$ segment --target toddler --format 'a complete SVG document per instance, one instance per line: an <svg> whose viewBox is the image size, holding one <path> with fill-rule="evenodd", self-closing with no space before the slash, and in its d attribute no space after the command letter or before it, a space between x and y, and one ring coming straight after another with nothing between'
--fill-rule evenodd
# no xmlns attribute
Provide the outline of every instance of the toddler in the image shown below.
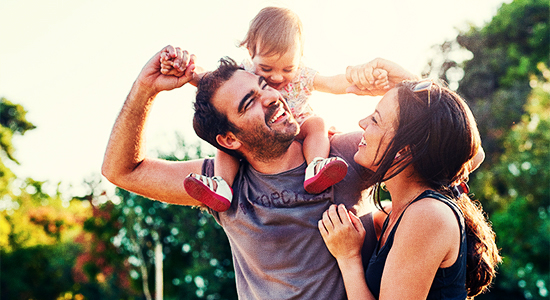
<svg viewBox="0 0 550 300"><path fill-rule="evenodd" d="M304 189L310 194L318 194L345 178L347 171L347 163L339 157L328 157L330 149L328 131L322 118L314 114L308 102L309 97L314 90L336 94L344 94L350 85L344 74L333 76L322 76L312 69L306 67L301 63L304 41L302 23L296 14L288 9L276 7L266 7L252 20L247 34L239 46L245 46L252 58L243 62L244 69L265 78L267 84L281 93L290 107L295 118L300 125L300 132L296 139L303 141L303 152L308 165L305 172ZM232 199L231 186L239 168L239 160L220 150L216 152L214 178L196 174L190 174L183 183L188 194L219 213L228 209ZM387 71L377 70L376 75L378 87L388 85ZM162 72L168 74L172 67L169 55L163 54L161 58Z"/></svg>

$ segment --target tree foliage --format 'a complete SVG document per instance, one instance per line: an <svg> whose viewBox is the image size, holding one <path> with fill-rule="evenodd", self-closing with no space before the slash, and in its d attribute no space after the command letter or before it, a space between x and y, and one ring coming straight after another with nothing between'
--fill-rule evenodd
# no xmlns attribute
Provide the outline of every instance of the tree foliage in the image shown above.
<svg viewBox="0 0 550 300"><path fill-rule="evenodd" d="M476 185L475 190L480 192L480 197L491 201L493 210L491 216L494 228L497 233L497 242L504 258L497 281L500 287L509 291L520 289L526 299L542 299L549 296L548 287L550 280L550 171L548 164L550 156L550 73L541 63L541 67L546 77L543 82L533 78L532 84L534 87L524 108L526 113L518 123L504 136L504 152L499 157L498 163L488 170L482 170L476 177Z"/></svg>
<svg viewBox="0 0 550 300"><path fill-rule="evenodd" d="M54 299L74 289L71 268L81 248L72 241L82 228L82 222L87 211L78 203L65 200L60 193L58 186L28 178L24 179L17 178L3 163L5 158L17 162L14 156L15 148L12 143L12 136L23 133L36 127L26 119L23 107L2 98L0 104L0 144L1 148L0 163L0 255L1 259L0 272L0 299Z"/></svg>
<svg viewBox="0 0 550 300"><path fill-rule="evenodd" d="M545 0L516 0L507 4L503 4L491 21L482 28L472 28L467 32L459 34L455 40L446 42L439 47L442 60L438 69L440 78L450 83L459 80L458 91L468 102L476 116L483 140L483 144L489 160L496 159L503 150L503 137L512 125L520 121L524 112L523 108L531 89L529 83L533 74L542 81L542 75L536 64L541 62L550 65L550 37L549 2ZM465 55L451 55L458 53L458 49L466 50L473 55L471 59L464 61L458 60ZM463 77L455 80L457 68L462 68Z"/></svg>
<svg viewBox="0 0 550 300"><path fill-rule="evenodd" d="M152 298L155 291L155 264L159 263L163 264L163 293L165 299L236 299L236 291L231 252L226 235L210 214L199 209L168 204L152 200L118 188L111 202L97 205L96 209L104 216L101 225L94 226L95 237L104 244L108 244L110 248L100 255L104 256L117 255L127 267L126 273L130 276L131 284L146 299ZM171 154L160 154L162 158L170 160L187 160L202 157L201 147L186 146L181 139L176 148ZM162 247L163 260L159 262L155 260L155 247L159 242ZM97 222L95 217L89 221ZM89 255L96 255L93 250Z"/></svg>
<svg viewBox="0 0 550 300"><path fill-rule="evenodd" d="M477 120L487 158L478 171L472 174L471 183L472 190L483 204L492 222L503 259L492 292L475 299L542 299L548 297L550 257L550 223L548 216L550 212L550 170L549 165L550 127L549 72L547 68L550 64L550 3L546 0L516 0L507 4L503 4L491 21L482 28L472 28L467 32L459 34L455 41L448 41L438 47L439 57L434 58L430 64L430 72L437 71L440 78L449 82L469 103ZM463 58L465 53L470 53L471 60L462 61L456 58Z"/></svg>
<svg viewBox="0 0 550 300"><path fill-rule="evenodd" d="M26 131L36 128L34 125L26 120L26 112L22 106L17 104L14 104L2 96L0 99L0 148L7 156L10 160L17 162L13 155L15 150L12 144L12 138L13 134L19 134L23 135Z"/></svg>

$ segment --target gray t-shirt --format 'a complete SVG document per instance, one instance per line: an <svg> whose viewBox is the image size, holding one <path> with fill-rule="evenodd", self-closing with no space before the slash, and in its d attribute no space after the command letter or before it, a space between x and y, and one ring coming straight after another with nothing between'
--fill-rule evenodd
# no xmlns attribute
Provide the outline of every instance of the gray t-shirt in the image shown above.
<svg viewBox="0 0 550 300"><path fill-rule="evenodd" d="M324 211L333 203L343 203L349 208L355 208L362 220L367 231L363 253L364 261L368 262L376 241L371 214L364 214L372 210L372 202L361 195L366 189L364 182L371 172L355 163L353 158L360 140L360 133L334 135L331 141L331 156L339 156L349 164L348 172L344 180L318 195L307 194L303 187L306 164L278 174L261 174L246 163L242 163L233 185L234 196L230 209L222 213L210 211L226 232L231 246L239 299L346 299L343 282L337 263L326 247L317 227ZM213 176L213 160L209 159L203 165L203 174Z"/></svg>

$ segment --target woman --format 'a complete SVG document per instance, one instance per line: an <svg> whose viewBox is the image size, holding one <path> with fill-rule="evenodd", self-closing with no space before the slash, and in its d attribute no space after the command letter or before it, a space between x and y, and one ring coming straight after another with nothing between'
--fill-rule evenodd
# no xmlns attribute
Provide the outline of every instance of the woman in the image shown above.
<svg viewBox="0 0 550 300"><path fill-rule="evenodd" d="M500 259L494 239L494 234L484 217L481 208L475 205L464 192L464 182L468 179L470 164L480 148L480 138L473 115L463 100L455 93L430 81L404 81L388 92L381 100L374 113L358 123L365 132L354 160L374 172L369 184L378 186L374 188L376 201L380 207L379 186L384 184L392 197L392 209L386 218L374 252L370 260L367 270L363 270L360 248L363 244L364 230L360 220L343 206L333 206L323 214L323 218L319 222L319 229L329 250L336 258L341 270L349 299L464 299L485 291L495 275L495 268Z"/></svg>

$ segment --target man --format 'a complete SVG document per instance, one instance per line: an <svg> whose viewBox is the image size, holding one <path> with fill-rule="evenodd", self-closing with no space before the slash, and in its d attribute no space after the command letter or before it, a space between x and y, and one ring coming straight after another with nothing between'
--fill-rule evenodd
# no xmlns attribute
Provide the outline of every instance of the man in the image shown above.
<svg viewBox="0 0 550 300"><path fill-rule="evenodd" d="M218 69L201 81L197 95L194 127L199 136L217 147L244 158L233 185L234 197L230 209L222 213L210 211L226 232L232 248L239 299L345 299L346 295L337 263L328 251L317 228L317 223L326 209L333 203L343 203L363 218L367 233L363 257L369 257L376 240L369 204L360 197L366 188L363 184L369 172L354 162L353 158L360 140L360 133L333 136L331 140L331 155L343 157L349 165L348 174L342 181L319 195L307 194L303 188L303 176L306 166L300 143L293 140L300 128L279 93L268 86L262 78L238 68L226 60ZM168 45L167 50L177 56L176 63L182 66L180 74L164 75L160 72L160 52L150 59L137 78L115 123L106 152L102 170L105 177L119 187L167 203L183 205L201 205L187 194L183 186L183 180L190 172L213 176L213 160L209 159L180 162L172 162L146 157L144 135L146 119L158 92L179 88L194 78L194 56ZM216 114L216 118L210 120L208 114Z"/></svg>

